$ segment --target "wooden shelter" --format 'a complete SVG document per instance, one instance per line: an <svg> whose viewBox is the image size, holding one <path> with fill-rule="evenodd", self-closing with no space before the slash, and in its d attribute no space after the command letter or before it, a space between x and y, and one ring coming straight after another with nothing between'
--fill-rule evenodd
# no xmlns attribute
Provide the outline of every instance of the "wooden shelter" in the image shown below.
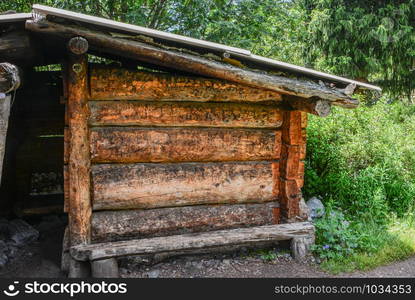
<svg viewBox="0 0 415 300"><path fill-rule="evenodd" d="M33 188L27 173L33 174L34 164L40 164L45 171L50 169L46 162L52 160L56 173L64 173L64 210L68 213L69 221L64 244L63 267L73 277L88 275L90 260L93 276L117 276L116 257L128 255L177 254L209 251L218 248L291 240L294 256L301 260L314 238L314 228L301 208L301 188L303 184L307 118L308 113L324 117L330 113L331 104L353 109L359 102L351 96L356 88L380 90L375 86L257 56L245 50L44 6L34 5L32 14L0 15L0 93L0 153L3 157L7 124L9 129L6 146L13 145L5 159L20 160L14 156L13 138L24 132L26 137L56 136L58 140L38 144L30 139L23 170L16 168L28 188L18 189L24 192ZM17 104L8 123L10 103L14 96ZM52 65L61 71L40 71L44 65ZM19 120L25 119L24 129L18 127ZM3 177L3 184L14 191ZM43 211L35 206L31 211Z"/></svg>

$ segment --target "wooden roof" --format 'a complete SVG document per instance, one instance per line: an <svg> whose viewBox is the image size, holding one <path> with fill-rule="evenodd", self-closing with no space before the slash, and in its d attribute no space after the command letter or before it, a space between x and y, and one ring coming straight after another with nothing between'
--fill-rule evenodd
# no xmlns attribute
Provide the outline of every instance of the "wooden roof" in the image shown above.
<svg viewBox="0 0 415 300"><path fill-rule="evenodd" d="M297 97L314 101L319 99L327 101L332 104L348 108L355 108L359 102L351 96L357 88L381 91L379 87L370 84L349 79L255 55L246 50L151 29L41 5L34 5L32 14L16 14L0 16L0 21L5 24L25 21L25 31L29 38L24 46L26 51L21 53L37 52L39 60L32 65L38 65L45 62L54 63L62 61L67 51L67 43L72 37L79 36L85 38L89 44L89 53L99 56L112 58L129 64L125 66L143 65L166 70L172 70L235 82L253 87L275 91L284 95ZM8 50L0 48L0 61L8 58ZM9 35L11 29L7 29Z"/></svg>
<svg viewBox="0 0 415 300"><path fill-rule="evenodd" d="M32 17L32 14L30 13L17 13L15 14L8 14L0 15L0 23L8 23L23 22Z"/></svg>
<svg viewBox="0 0 415 300"><path fill-rule="evenodd" d="M128 24L93 16L83 14L41 5L34 4L33 9L34 13L55 16L70 20L96 25L106 29L118 30L127 33L138 34L160 39L166 41L172 41L184 46L190 46L205 49L215 50L219 52L226 53L239 58L270 67L275 70L289 71L319 79L333 81L348 84L355 84L359 87L381 91L379 87L366 83L322 72L317 71L307 68L252 54L250 51L225 45L188 37L134 25Z"/></svg>

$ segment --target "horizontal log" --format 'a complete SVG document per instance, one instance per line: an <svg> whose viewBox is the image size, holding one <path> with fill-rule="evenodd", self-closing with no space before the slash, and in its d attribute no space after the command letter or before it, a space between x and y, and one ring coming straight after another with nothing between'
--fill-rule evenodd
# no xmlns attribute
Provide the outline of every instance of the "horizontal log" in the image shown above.
<svg viewBox="0 0 415 300"><path fill-rule="evenodd" d="M36 63L40 64L44 61L39 50L38 46L36 45L28 32L22 29L23 30L16 30L4 33L0 33L0 61L2 62L7 61L16 64L20 66L26 66L35 65Z"/></svg>
<svg viewBox="0 0 415 300"><path fill-rule="evenodd" d="M322 100L316 99L306 99L298 97L290 96L285 96L283 97L286 102L290 106L295 110L298 110L304 112L310 113L321 117L325 117L329 115L331 111L331 105L329 101Z"/></svg>
<svg viewBox="0 0 415 300"><path fill-rule="evenodd" d="M168 208L162 208L143 210L110 211L94 212L92 218L92 242L104 242L146 237L153 236L165 236L174 234L178 234L244 227L275 224L279 223L278 215L279 207L278 201L268 203L243 204L223 205L203 205Z"/></svg>
<svg viewBox="0 0 415 300"><path fill-rule="evenodd" d="M268 74L238 67L192 54L162 48L136 41L126 39L116 38L102 32L95 31L77 26L62 25L42 20L34 21L26 21L26 29L36 32L69 38L73 37L74 35L86 38L92 48L98 51L111 53L137 60L204 76L222 79L258 88L268 89L280 93L297 96L304 98L310 98L315 97L332 102L332 104L338 105L349 108L354 108L358 106L359 102L346 94L338 88L333 88L322 85L310 80L291 78Z"/></svg>
<svg viewBox="0 0 415 300"><path fill-rule="evenodd" d="M109 126L113 125L122 126L181 126L185 127L196 126L214 127L273 128L277 128L281 126L282 122L282 113L280 109L272 106L244 104L240 103L207 103L185 102L151 102L129 101L89 101L90 114L89 123L93 126Z"/></svg>
<svg viewBox="0 0 415 300"><path fill-rule="evenodd" d="M91 156L92 162L122 162L126 163L139 162L190 162L213 161L257 161L278 159L280 154L281 138L281 132L272 130L234 129L212 128L166 128L162 129L105 127L107 128L93 128L90 134Z"/></svg>
<svg viewBox="0 0 415 300"><path fill-rule="evenodd" d="M20 85L21 81L20 77L21 75L19 70L18 67L12 64L8 63L0 63L0 93L6 94L16 90Z"/></svg>
<svg viewBox="0 0 415 300"><path fill-rule="evenodd" d="M313 239L314 235L314 225L307 222L300 222L296 223L259 226L255 227L213 231L205 233L176 235L165 237L159 237L143 239L84 245L75 246L69 250L73 258L79 261L91 261L116 257L135 255L141 255L162 253L189 252L205 249L209 253L209 249L222 246L245 245L254 245L258 243L270 241L291 240L296 238Z"/></svg>
<svg viewBox="0 0 415 300"><path fill-rule="evenodd" d="M281 101L281 95L273 91L255 88L236 83L214 79L193 77L173 74L127 70L118 68L105 68L92 65L90 74L91 90L91 100L132 100L175 101L195 101L204 102L208 101L229 102L246 102Z"/></svg>
<svg viewBox="0 0 415 300"><path fill-rule="evenodd" d="M93 210L102 210L144 208L169 207L203 204L233 203L266 202L276 201L278 196L279 172L278 167L274 167L272 162L243 162L239 163L184 163L162 164L111 164L93 165L92 169L93 191Z"/></svg>

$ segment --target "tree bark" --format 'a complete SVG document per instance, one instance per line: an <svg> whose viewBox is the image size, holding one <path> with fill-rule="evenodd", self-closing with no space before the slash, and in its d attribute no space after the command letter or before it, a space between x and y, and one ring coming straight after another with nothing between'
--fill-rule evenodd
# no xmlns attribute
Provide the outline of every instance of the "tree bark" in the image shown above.
<svg viewBox="0 0 415 300"><path fill-rule="evenodd" d="M315 97L329 101L336 105L351 108L357 107L359 102L356 100L346 95L340 90L336 88L330 88L309 80L296 79L273 75L265 74L246 69L243 69L217 61L207 59L203 57L195 55L163 48L135 41L125 39L115 38L100 32L94 31L84 28L62 25L50 22L43 21L39 22L29 21L26 24L26 28L35 32L44 33L66 37L75 35L82 36L88 40L91 46L100 51L112 53L138 60L195 74L222 79L255 87L272 90L281 93L307 98Z"/></svg>
<svg viewBox="0 0 415 300"><path fill-rule="evenodd" d="M94 204L94 210L106 210L184 206L201 204L270 202L276 200L278 196L279 170L273 167L274 162L230 162L228 163L150 163L128 164L111 164L93 165L92 169Z"/></svg>
<svg viewBox="0 0 415 300"><path fill-rule="evenodd" d="M312 99L306 99L298 97L288 96L284 96L283 98L287 104L295 110L301 111L313 114L322 117L326 117L330 114L331 110L331 105L329 101L322 100L316 99L318 100Z"/></svg>
<svg viewBox="0 0 415 300"><path fill-rule="evenodd" d="M68 98L69 128L70 132L69 143L69 162L68 166L69 200L69 227L70 231L71 245L90 243L91 200L90 197L90 168L89 133L87 121L88 119L88 108L87 103L88 99L87 76L87 58L85 55L81 56L69 55L67 69Z"/></svg>
<svg viewBox="0 0 415 300"><path fill-rule="evenodd" d="M162 253L174 253L186 251L190 252L204 249L207 253L212 248L220 246L247 245L254 245L258 243L270 241L290 240L298 238L307 238L311 240L311 236L314 236L314 225L307 222L299 222L297 223L272 225L216 231L197 234L186 234L135 240L123 241L118 242L83 245L72 247L70 251L73 258L80 261L91 261L133 255L140 255Z"/></svg>
<svg viewBox="0 0 415 300"><path fill-rule="evenodd" d="M3 166L4 152L5 154L6 138L7 134L8 122L10 112L10 108L11 96L2 96L0 93L0 186L1 184Z"/></svg>
<svg viewBox="0 0 415 300"><path fill-rule="evenodd" d="M89 107L91 112L89 122L91 126L132 126L183 127L210 127L233 128L254 128L275 129L280 127L282 123L282 112L279 108L268 105L256 105L241 103L207 103L185 102L161 102L139 101L89 101Z"/></svg>
<svg viewBox="0 0 415 300"><path fill-rule="evenodd" d="M243 227L247 227L276 224L279 223L279 202L270 202L268 203L236 204L216 205L202 205L144 210L132 210L110 211L94 212L92 218L92 238L93 242L104 242L124 240L128 239L161 236L167 236L175 234L193 233Z"/></svg>
<svg viewBox="0 0 415 300"><path fill-rule="evenodd" d="M103 127L90 129L91 160L96 163L105 163L168 162L191 162L258 161L277 160L280 154L281 142L281 131L273 130L213 128L150 128L128 127Z"/></svg>
<svg viewBox="0 0 415 300"><path fill-rule="evenodd" d="M21 72L18 67L12 64L8 63L0 63L0 93L4 93L5 94L9 93L18 89L21 83Z"/></svg>

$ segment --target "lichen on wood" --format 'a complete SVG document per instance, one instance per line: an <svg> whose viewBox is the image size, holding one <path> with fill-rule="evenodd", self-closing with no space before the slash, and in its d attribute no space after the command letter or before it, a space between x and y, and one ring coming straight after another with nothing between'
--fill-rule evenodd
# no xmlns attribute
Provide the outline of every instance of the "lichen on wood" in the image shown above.
<svg viewBox="0 0 415 300"><path fill-rule="evenodd" d="M277 201L279 184L274 179L278 178L278 168L272 168L272 162L235 162L231 163L157 163L151 164L147 163L133 164L107 164L93 165L92 169L93 187L93 210L108 210L142 208L169 207L203 204L265 202Z"/></svg>
<svg viewBox="0 0 415 300"><path fill-rule="evenodd" d="M122 163L143 162L166 162L239 161L256 161L275 160L279 158L281 141L281 132L274 130L240 129L210 128L155 128L119 127L105 127L101 128L93 128L90 135L91 153L92 162L118 162Z"/></svg>

